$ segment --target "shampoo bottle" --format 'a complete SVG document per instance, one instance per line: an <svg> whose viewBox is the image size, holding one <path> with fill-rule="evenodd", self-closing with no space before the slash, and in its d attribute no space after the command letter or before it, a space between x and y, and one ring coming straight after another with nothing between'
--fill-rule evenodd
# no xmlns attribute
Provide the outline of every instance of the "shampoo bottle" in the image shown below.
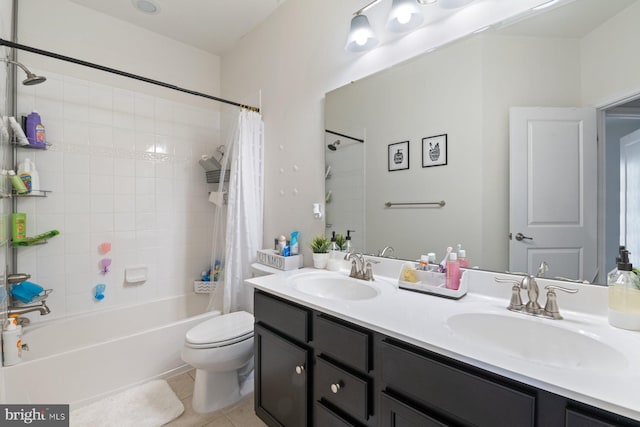
<svg viewBox="0 0 640 427"><path fill-rule="evenodd" d="M42 123L40 115L35 111L34 111L28 115L26 119L26 133L27 139L30 145L37 148L45 148L46 146L45 129Z"/></svg>
<svg viewBox="0 0 640 427"><path fill-rule="evenodd" d="M12 213L11 219L12 221L12 238L14 242L20 242L26 240L26 213L21 213Z"/></svg>
<svg viewBox="0 0 640 427"><path fill-rule="evenodd" d="M460 269L460 265L457 258L457 254L454 252L450 252L448 260L446 266L446 288L454 290L458 290L461 274Z"/></svg>
<svg viewBox="0 0 640 427"><path fill-rule="evenodd" d="M640 280L632 268L632 264L629 261L629 250L621 248L617 265L617 271L614 270L608 277L608 320L611 325L619 328L631 330L640 330Z"/></svg>
<svg viewBox="0 0 640 427"><path fill-rule="evenodd" d="M294 231L291 233L290 246L290 251L291 255L298 255L299 253L298 231Z"/></svg>
<svg viewBox="0 0 640 427"><path fill-rule="evenodd" d="M22 344L21 340L22 336L22 327L16 323L16 319L12 317L8 319L7 323L2 333L2 341L4 365L7 366L15 365L21 361L22 353Z"/></svg>
<svg viewBox="0 0 640 427"><path fill-rule="evenodd" d="M28 193L28 190L21 179L16 174L13 170L9 170L8 173L9 179L11 183L17 194L24 194Z"/></svg>

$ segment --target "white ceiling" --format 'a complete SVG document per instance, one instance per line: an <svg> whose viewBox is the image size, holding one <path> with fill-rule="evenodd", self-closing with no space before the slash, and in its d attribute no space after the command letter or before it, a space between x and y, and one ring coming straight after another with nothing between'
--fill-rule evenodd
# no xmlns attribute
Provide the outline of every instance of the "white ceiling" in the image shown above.
<svg viewBox="0 0 640 427"><path fill-rule="evenodd" d="M133 5L131 0L70 0L75 3L160 34L214 54L219 55L232 48L236 42L266 19L284 0L152 0L159 8L159 13L150 15L137 10Z"/></svg>

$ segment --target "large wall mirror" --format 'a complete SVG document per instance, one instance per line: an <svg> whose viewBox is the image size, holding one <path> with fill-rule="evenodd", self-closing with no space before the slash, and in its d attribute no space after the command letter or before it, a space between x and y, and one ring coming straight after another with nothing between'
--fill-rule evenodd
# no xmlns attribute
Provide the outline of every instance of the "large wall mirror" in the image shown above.
<svg viewBox="0 0 640 427"><path fill-rule="evenodd" d="M441 260L447 247L463 244L472 266L498 271L531 271L540 260L550 261L548 276L605 283L607 271L613 268L618 245L625 242L640 263L639 231L629 211L639 217L637 190L624 188L637 169L621 170L621 150L621 138L640 128L640 103L632 101L640 95L640 59L636 53L640 32L640 2L636 0L577 0L527 14L495 28L468 37L325 94L327 233L352 231L354 249L375 254L387 246L393 246L392 257L414 260L431 251ZM514 201L525 207L524 214L534 228L546 222L561 247L548 251L536 250L536 238L513 239L518 230L511 229ZM532 156L517 165L512 158L514 110L542 109L546 115L541 129L524 126L525 152ZM592 128L581 121L564 129L579 139L568 148L558 143L556 130L544 126L563 119L564 111L591 110ZM568 220L548 221L535 210L542 201L563 211ZM513 195L513 176L523 177L529 193ZM515 267L513 251L524 244L524 267ZM584 228L581 244L569 243L574 228ZM527 138L532 135L545 141L542 145L527 148ZM548 172L532 176L532 165L541 166ZM582 144L590 131L594 143L587 149ZM569 180L553 174L571 170Z"/></svg>

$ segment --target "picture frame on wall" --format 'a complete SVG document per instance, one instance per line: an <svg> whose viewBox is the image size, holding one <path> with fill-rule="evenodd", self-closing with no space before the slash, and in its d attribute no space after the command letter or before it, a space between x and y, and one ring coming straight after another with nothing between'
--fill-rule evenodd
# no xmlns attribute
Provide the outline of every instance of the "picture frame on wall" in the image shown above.
<svg viewBox="0 0 640 427"><path fill-rule="evenodd" d="M427 167L447 165L448 161L447 133L439 135L428 137L422 139L422 166L423 168Z"/></svg>
<svg viewBox="0 0 640 427"><path fill-rule="evenodd" d="M403 170L409 169L409 141L404 141L402 142L394 143L388 145L388 172L394 171Z"/></svg>

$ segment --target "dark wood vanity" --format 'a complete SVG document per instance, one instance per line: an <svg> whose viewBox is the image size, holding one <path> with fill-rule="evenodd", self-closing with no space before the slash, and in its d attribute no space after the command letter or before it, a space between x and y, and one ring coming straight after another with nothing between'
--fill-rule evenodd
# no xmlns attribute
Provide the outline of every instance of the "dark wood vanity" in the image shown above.
<svg viewBox="0 0 640 427"><path fill-rule="evenodd" d="M395 427L431 426L587 427L640 426L638 422L481 369L272 295L255 290L255 412L269 426L301 427L366 426Z"/></svg>

